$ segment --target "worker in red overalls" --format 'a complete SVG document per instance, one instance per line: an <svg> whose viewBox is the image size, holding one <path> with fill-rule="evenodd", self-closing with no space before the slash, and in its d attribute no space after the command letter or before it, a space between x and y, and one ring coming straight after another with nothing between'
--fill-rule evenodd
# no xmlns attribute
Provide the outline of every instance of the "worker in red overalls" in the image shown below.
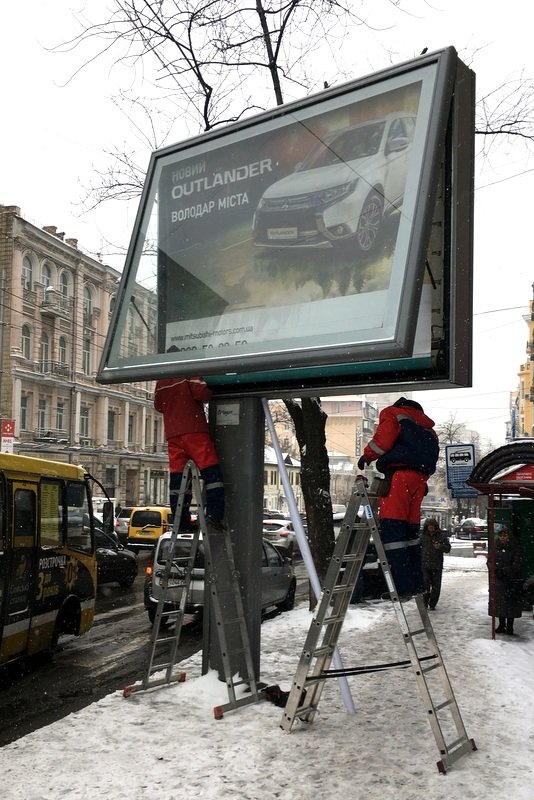
<svg viewBox="0 0 534 800"><path fill-rule="evenodd" d="M376 460L376 468L384 474L389 488L384 496L379 497L379 519L381 535L398 593L404 595L416 594L423 591L424 586L421 565L419 537L421 507L422 501L427 492L427 480L435 471L439 453L439 441L434 428L434 422L425 414L421 405L415 401L402 397L391 406L386 407L380 412L378 425L373 437L367 445L358 463L359 470Z"/></svg>
<svg viewBox="0 0 534 800"><path fill-rule="evenodd" d="M165 434L167 440L170 476L169 482L170 504L173 514L175 514L183 471L188 460L193 460L197 466L204 483L206 499L206 516L209 523L220 526L224 517L224 486L218 457L210 433L203 405L210 400L213 393L201 377L194 377L179 377L159 380L156 385L154 401L155 409L163 414ZM185 496L180 525L180 530L189 530L193 528L189 509L192 498L190 493Z"/></svg>

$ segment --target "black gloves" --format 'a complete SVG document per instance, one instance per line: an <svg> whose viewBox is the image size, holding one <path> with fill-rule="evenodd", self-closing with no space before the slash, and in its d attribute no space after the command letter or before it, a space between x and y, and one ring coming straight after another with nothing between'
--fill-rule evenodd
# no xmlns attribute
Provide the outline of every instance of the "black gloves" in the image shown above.
<svg viewBox="0 0 534 800"><path fill-rule="evenodd" d="M365 457L365 456L362 455L359 460L357 464L359 470L363 470L367 464L368 463Z"/></svg>

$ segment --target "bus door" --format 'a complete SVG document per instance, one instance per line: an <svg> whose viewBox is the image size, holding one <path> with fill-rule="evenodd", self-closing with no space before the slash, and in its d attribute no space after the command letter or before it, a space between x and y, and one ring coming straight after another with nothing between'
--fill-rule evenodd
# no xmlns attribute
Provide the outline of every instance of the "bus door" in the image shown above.
<svg viewBox="0 0 534 800"><path fill-rule="evenodd" d="M27 648L32 611L31 604L34 593L35 559L37 550L36 529L37 485L24 482L7 482L8 505L7 509L5 537L6 548L2 557L5 561L4 570L5 581L2 598L2 619L4 623L0 652L2 660L22 652Z"/></svg>

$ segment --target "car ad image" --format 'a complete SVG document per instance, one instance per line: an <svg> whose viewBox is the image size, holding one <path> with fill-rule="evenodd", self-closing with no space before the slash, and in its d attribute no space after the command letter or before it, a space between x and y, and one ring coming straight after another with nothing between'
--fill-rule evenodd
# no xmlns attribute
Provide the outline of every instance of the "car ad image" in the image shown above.
<svg viewBox="0 0 534 800"><path fill-rule="evenodd" d="M314 247L350 244L363 253L372 252L379 243L385 217L401 209L407 171L408 158L413 140L416 116L396 112L383 119L371 121L329 134L319 141L297 166L294 173L270 186L263 194L254 217L255 244L274 247L308 246Z"/></svg>

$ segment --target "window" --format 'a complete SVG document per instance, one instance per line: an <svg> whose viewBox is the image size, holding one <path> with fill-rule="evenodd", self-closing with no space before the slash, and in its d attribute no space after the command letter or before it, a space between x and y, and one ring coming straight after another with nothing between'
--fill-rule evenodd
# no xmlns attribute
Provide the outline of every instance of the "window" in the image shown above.
<svg viewBox="0 0 534 800"><path fill-rule="evenodd" d="M58 401L56 408L56 429L60 431L64 430L64 415L65 409L63 401Z"/></svg>
<svg viewBox="0 0 534 800"><path fill-rule="evenodd" d="M68 275L64 270L59 277L59 290L61 294L63 300L66 301L68 297L69 291L69 282Z"/></svg>
<svg viewBox="0 0 534 800"><path fill-rule="evenodd" d="M22 325L22 352L23 356L27 359L31 359L31 328L27 325Z"/></svg>
<svg viewBox="0 0 534 800"><path fill-rule="evenodd" d="M106 467L104 475L105 486L107 490L109 495L113 497L116 492L116 469L112 467Z"/></svg>
<svg viewBox="0 0 534 800"><path fill-rule="evenodd" d="M131 444L134 442L135 426L135 414L129 414L128 421L128 443Z"/></svg>
<svg viewBox="0 0 534 800"><path fill-rule="evenodd" d="M22 270L22 284L25 289L32 289L32 276L33 270L32 263L29 257L25 256L23 259Z"/></svg>
<svg viewBox="0 0 534 800"><path fill-rule="evenodd" d="M46 431L47 426L47 406L46 399L40 398L38 405L38 428L40 432Z"/></svg>
<svg viewBox="0 0 534 800"><path fill-rule="evenodd" d="M116 412L113 410L108 410L107 438L109 442L115 440L116 420Z"/></svg>
<svg viewBox="0 0 534 800"><path fill-rule="evenodd" d="M42 547L57 547L63 544L62 530L63 514L61 491L61 483L44 479L41 483L40 501L40 534Z"/></svg>
<svg viewBox="0 0 534 800"><path fill-rule="evenodd" d="M82 354L82 370L84 374L89 375L91 374L91 337L83 337Z"/></svg>
<svg viewBox="0 0 534 800"><path fill-rule="evenodd" d="M89 438L89 408L83 406L80 411L80 430L79 428L80 437L85 438Z"/></svg>
<svg viewBox="0 0 534 800"><path fill-rule="evenodd" d="M20 412L20 426L21 430L28 430L28 411L29 401L27 395L21 395Z"/></svg>
<svg viewBox="0 0 534 800"><path fill-rule="evenodd" d="M49 338L47 333L43 332L41 338L41 363L43 372L49 371L50 367L50 349Z"/></svg>
<svg viewBox="0 0 534 800"><path fill-rule="evenodd" d="M86 488L83 483L70 482L67 487L67 542L69 546L89 552L92 550L91 541L90 519L89 515Z"/></svg>
<svg viewBox="0 0 534 800"><path fill-rule="evenodd" d="M83 304L83 308L84 316L87 320L91 317L93 308L92 293L88 285L84 285Z"/></svg>
<svg viewBox="0 0 534 800"><path fill-rule="evenodd" d="M58 344L58 351L59 363L63 365L67 364L67 340L64 336L60 336Z"/></svg>
<svg viewBox="0 0 534 800"><path fill-rule="evenodd" d="M42 266L41 273L41 281L45 289L51 286L52 273L51 268L49 264L45 262Z"/></svg>
<svg viewBox="0 0 534 800"><path fill-rule="evenodd" d="M13 520L14 528L13 533L15 538L33 536L35 529L35 493L33 490L17 489L14 496L14 513Z"/></svg>

